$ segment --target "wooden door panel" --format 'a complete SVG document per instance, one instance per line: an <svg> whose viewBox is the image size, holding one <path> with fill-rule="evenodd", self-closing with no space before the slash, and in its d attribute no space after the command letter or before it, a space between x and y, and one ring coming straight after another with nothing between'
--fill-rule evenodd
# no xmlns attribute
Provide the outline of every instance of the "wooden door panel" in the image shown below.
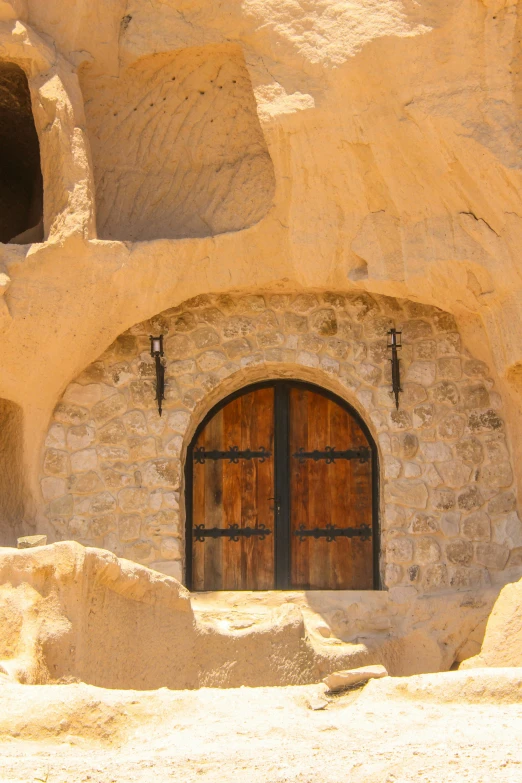
<svg viewBox="0 0 522 783"><path fill-rule="evenodd" d="M332 462L325 458L299 457L299 449L308 454L316 451L326 455L326 447L341 451L369 448L367 439L358 423L347 410L329 398L303 387L293 387L290 392L290 486L291 512L290 516L291 576L291 587L303 589L371 589L373 585L373 551L371 538L335 536L329 541L325 535L299 536L300 530L311 531L315 529L326 532L328 524L335 529L360 528L372 530L372 475L371 460L335 458Z"/></svg>
<svg viewBox="0 0 522 783"><path fill-rule="evenodd" d="M274 589L274 515L272 498L274 493L274 388L261 388L236 398L219 410L201 432L194 447L193 486L193 506L192 585L194 590L241 590ZM236 541L230 536L211 537L206 535L198 541L198 525L206 529L230 530L231 526L238 525L239 529L256 529L264 525L269 532L263 539L260 535L238 536ZM233 458L233 446L240 452L267 450L270 457ZM205 452L231 452L232 458L198 458L198 449L203 448Z"/></svg>

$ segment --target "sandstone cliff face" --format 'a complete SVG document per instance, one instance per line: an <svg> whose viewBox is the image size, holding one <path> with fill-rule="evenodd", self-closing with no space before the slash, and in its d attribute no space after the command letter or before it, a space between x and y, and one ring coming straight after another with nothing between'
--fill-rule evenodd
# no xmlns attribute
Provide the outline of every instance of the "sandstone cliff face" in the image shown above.
<svg viewBox="0 0 522 783"><path fill-rule="evenodd" d="M23 442L24 471L22 532L43 521L44 502L39 485L43 445L51 415L65 388L122 333L142 321L200 294L365 291L437 307L454 316L466 351L488 365L505 410L507 442L516 471L520 471L519 407L522 390L522 335L518 306L521 288L518 264L522 227L520 196L521 7L511 0L459 0L452 4L431 0L420 5L406 0L295 3L278 0L230 0L217 6L192 0L132 0L109 3L74 0L64 15L62 0L0 2L0 59L20 65L27 74L39 140L44 188L44 243L0 246L0 396L20 408L20 421L12 442ZM3 511L5 543L12 543L17 530ZM176 116L168 122L159 104Z"/></svg>

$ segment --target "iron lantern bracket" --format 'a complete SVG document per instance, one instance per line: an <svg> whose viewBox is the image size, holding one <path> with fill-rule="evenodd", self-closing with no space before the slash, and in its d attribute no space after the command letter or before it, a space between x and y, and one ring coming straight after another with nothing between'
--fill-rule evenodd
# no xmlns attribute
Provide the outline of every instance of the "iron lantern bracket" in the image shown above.
<svg viewBox="0 0 522 783"><path fill-rule="evenodd" d="M156 399L158 406L158 411L161 418L162 413L162 402L165 398L165 368L162 361L162 357L164 356L163 345L163 334L156 337L150 335L151 349L151 356L155 358L156 372Z"/></svg>

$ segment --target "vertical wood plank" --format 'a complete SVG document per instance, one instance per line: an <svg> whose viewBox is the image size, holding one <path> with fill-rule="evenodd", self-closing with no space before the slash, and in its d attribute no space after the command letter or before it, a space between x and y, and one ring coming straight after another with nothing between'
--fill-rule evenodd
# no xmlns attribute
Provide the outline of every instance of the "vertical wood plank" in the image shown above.
<svg viewBox="0 0 522 783"><path fill-rule="evenodd" d="M241 480L241 465L227 460L223 464L223 523L224 527L235 524L242 525L242 518L241 501L242 497ZM241 545L237 542L233 542L225 538L223 542L223 583L229 590L242 589L241 562ZM229 449L234 446L241 446L241 398L237 398L223 408L223 435L224 449Z"/></svg>
<svg viewBox="0 0 522 783"><path fill-rule="evenodd" d="M222 527L223 515L223 484L222 477L223 461L208 460L205 464L205 524L207 528ZM213 539L205 539L204 549L205 553L205 590L217 590L224 589L223 578L223 538ZM206 442L206 448L210 450L223 448L223 412L221 409L207 425Z"/></svg>

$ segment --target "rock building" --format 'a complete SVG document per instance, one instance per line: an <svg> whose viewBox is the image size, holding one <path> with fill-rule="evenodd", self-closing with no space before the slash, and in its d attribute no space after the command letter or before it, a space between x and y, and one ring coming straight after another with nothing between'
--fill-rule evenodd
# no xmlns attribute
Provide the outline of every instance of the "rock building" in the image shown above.
<svg viewBox="0 0 522 783"><path fill-rule="evenodd" d="M291 588L400 591L409 596L502 585L522 572L522 526L516 509L521 460L522 331L519 314L522 229L519 120L521 107L520 6L508 0L341 2L266 0L212 4L191 0L71 0L65 13L62 0L0 0L0 533L3 546L32 531L103 548L177 578L195 590ZM400 392L393 394L390 342L392 329L400 333ZM150 337L162 338L162 357L152 356Z"/></svg>

